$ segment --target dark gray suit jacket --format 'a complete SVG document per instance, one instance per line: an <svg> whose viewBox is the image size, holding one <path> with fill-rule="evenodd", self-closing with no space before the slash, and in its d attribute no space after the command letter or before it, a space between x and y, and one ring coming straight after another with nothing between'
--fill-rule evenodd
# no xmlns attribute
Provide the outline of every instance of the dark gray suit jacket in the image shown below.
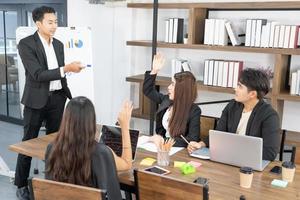
<svg viewBox="0 0 300 200"><path fill-rule="evenodd" d="M48 97L50 81L57 80L61 80L62 88L66 96L70 99L72 98L71 93L67 85L66 78L61 77L59 68L51 70L48 69L47 62L46 54L44 48L37 32L21 40L18 45L18 50L24 66L26 79L24 90L21 102L26 106L35 109L41 109L46 105ZM57 39L53 38L53 45L57 59L59 67L64 66L64 47L62 43Z"/></svg>
<svg viewBox="0 0 300 200"><path fill-rule="evenodd" d="M267 103L262 100L260 100L253 109L248 121L246 131L246 135L263 138L263 160L274 160L276 157L279 150L280 137L279 133L280 131L279 122L279 118L277 112L273 109L271 105ZM216 130L224 131L233 133L237 133L236 132L242 113L244 107L242 103L232 100L228 104L223 111L220 119L217 125Z"/></svg>

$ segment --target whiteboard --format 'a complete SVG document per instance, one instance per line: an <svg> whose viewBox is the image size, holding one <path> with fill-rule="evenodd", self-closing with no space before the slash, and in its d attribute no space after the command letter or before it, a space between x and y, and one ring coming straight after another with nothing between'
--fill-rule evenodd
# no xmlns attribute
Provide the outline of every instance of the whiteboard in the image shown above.
<svg viewBox="0 0 300 200"><path fill-rule="evenodd" d="M68 64L74 61L80 61L86 67L79 73L70 73L66 74L67 81L73 97L80 96L84 96L90 99L94 104L94 88L93 69L94 67L92 63L91 33L91 29L87 27L58 27L54 37L59 40L64 44L65 64ZM17 62L19 74L20 101L21 100L23 93L25 82L25 70L19 54L17 56L18 62ZM16 39L17 45L20 40L28 36L33 34L37 30L36 27L19 27L16 31ZM23 106L21 104L21 111L23 110Z"/></svg>

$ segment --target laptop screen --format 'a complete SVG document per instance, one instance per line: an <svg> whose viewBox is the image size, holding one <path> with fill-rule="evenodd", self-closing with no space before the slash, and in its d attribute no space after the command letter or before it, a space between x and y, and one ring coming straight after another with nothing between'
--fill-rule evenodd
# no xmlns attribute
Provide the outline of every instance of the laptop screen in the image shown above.
<svg viewBox="0 0 300 200"><path fill-rule="evenodd" d="M102 132L101 136L100 141L104 143L112 149L116 154L116 155L121 156L122 154L122 137L121 128L112 126L103 125L102 128ZM132 152L132 159L134 160L135 157L137 144L139 135L139 131L137 130L129 130L131 142Z"/></svg>

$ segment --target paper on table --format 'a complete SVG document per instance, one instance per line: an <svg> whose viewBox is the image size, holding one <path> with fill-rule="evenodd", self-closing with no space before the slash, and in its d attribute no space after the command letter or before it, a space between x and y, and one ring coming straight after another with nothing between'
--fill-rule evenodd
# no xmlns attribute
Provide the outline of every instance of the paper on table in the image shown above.
<svg viewBox="0 0 300 200"><path fill-rule="evenodd" d="M138 139L137 147L139 147L139 146L148 142L149 142L149 140L150 136L146 136L142 135L144 136L140 136Z"/></svg>
<svg viewBox="0 0 300 200"><path fill-rule="evenodd" d="M147 136L141 136L140 138L139 136L137 147L140 148L144 149L148 151L155 152L157 152L157 148L155 144L151 142L149 142L149 138L151 137ZM170 156L174 154L183 149L185 148L182 147L172 147L169 154Z"/></svg>

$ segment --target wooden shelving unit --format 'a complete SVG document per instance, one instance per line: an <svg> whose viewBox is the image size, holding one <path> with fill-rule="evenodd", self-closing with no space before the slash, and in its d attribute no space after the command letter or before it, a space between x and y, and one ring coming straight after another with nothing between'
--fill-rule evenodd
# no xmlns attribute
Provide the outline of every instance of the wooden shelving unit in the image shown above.
<svg viewBox="0 0 300 200"><path fill-rule="evenodd" d="M203 90L205 90L213 92L229 93L234 94L234 89L232 88L218 87L203 85L203 82L201 81L197 81L197 85L198 89ZM158 76L157 75L156 81L156 85L161 86L169 86L171 83L171 79L170 77ZM144 78L144 74L139 74L141 75L137 75L131 76L126 78L126 81L130 82L143 83Z"/></svg>
<svg viewBox="0 0 300 200"><path fill-rule="evenodd" d="M167 48L188 49L196 49L201 50L220 51L236 52L251 53L255 53L272 54L293 55L300 55L300 49L289 49L269 48L257 48L253 47L237 46L217 46L198 44L175 44L162 42L158 42L157 47L163 48ZM133 41L127 41L127 45L130 46L134 46L151 47L151 41L141 40L137 40Z"/></svg>
<svg viewBox="0 0 300 200"><path fill-rule="evenodd" d="M221 9L223 10L228 9L233 10L231 9L242 10L244 9L249 10L258 10L279 9L292 9L296 8L296 9L300 7L300 2L290 1L278 1L276 2L229 2L201 3L159 3L158 8L161 9L194 9L198 8L211 9ZM127 6L129 8L135 8L152 9L154 4L150 3L128 3Z"/></svg>
<svg viewBox="0 0 300 200"><path fill-rule="evenodd" d="M212 46L203 44L204 36L204 24L210 10L241 10L241 12L244 10L294 10L300 10L300 2L286 1L282 1L280 2L242 2L226 3L222 2L218 3L163 3L158 5L158 9L187 9L189 12L189 17L188 44L171 44L163 42L158 42L156 47L163 48L192 49L197 50L206 50L213 51L234 52L253 53L264 54L273 54L275 62L274 71L274 77L272 81L273 88L268 97L271 101L272 105L277 111L282 118L283 108L283 103L285 100L290 101L300 101L300 96L290 95L288 90L286 87L286 75L289 70L290 59L292 55L300 55L300 49L259 48L240 46ZM230 88L215 87L203 85L199 80L198 85L198 89L216 92L229 93L234 93L234 89ZM136 111L135 115L144 118L148 115L148 111L146 108L150 102L140 94L140 102L141 108ZM127 41L128 46L152 47L152 41L148 40L136 40L134 41ZM149 3L129 3L127 8L153 9L153 4ZM136 75L125 78L130 82L135 82L140 84L140 93L142 93L142 89L143 75ZM157 86L166 86L170 84L171 78L167 77L162 77L158 76L156 82Z"/></svg>
<svg viewBox="0 0 300 200"><path fill-rule="evenodd" d="M292 101L299 101L300 103L300 96L296 95L290 95L289 92L285 92L287 91L280 93L277 97L277 99L281 100Z"/></svg>

